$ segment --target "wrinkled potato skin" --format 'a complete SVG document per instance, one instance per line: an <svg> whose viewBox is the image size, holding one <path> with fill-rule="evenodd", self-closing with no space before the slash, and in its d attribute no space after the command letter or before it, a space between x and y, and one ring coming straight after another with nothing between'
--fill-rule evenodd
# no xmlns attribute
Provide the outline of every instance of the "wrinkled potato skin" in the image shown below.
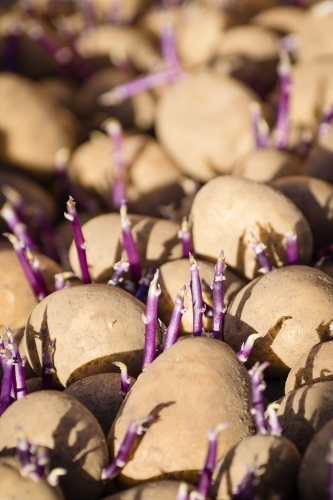
<svg viewBox="0 0 333 500"><path fill-rule="evenodd" d="M140 376L126 399L108 436L108 444L111 456L119 446L131 421L139 416L152 414L160 417L153 421L137 448L133 457L118 476L117 481L122 488L159 478L177 479L196 484L207 452L207 432L220 423L228 423L229 427L218 435L218 459L223 458L230 448L245 437L253 433L253 421L249 410L250 398L250 386L249 377L243 365L237 361L233 352L223 343L214 339L192 337L181 340L159 356Z"/></svg>
<svg viewBox="0 0 333 500"><path fill-rule="evenodd" d="M22 332L29 316L38 302L26 278L15 253L13 249L0 248L0 333L5 333L5 325L8 324L13 331ZM40 268L51 291L54 290L54 274L61 272L60 266L47 257L41 254L36 254L40 260Z"/></svg>
<svg viewBox="0 0 333 500"><path fill-rule="evenodd" d="M277 402L281 403L277 413L284 436L292 441L301 453L303 454L311 440L314 436L329 420L333 419L333 409L332 405L333 391L333 381L317 382L310 386L304 386L296 390L289 393Z"/></svg>
<svg viewBox="0 0 333 500"><path fill-rule="evenodd" d="M188 259L181 259L167 262L160 267L160 272L159 281L161 288L161 294L158 301L158 316L165 325L168 325L171 317L176 296L184 285L187 285L184 305L187 309L182 318L180 329L181 333L193 333L193 327L192 296L189 285L190 277L190 264ZM210 286L214 276L214 264L210 262L197 259L196 261L200 269L200 276L202 287L203 300L210 306L213 307L213 295ZM225 275L226 279L224 282L224 302L227 307L232 299L247 283L226 268ZM205 331L211 331L211 319L204 316L203 320Z"/></svg>
<svg viewBox="0 0 333 500"><path fill-rule="evenodd" d="M17 437L16 426L20 426L30 442L49 448L51 469L61 467L67 469L67 474L60 477L60 485L66 497L72 500L98 500L104 488L100 480L101 470L107 465L108 457L104 435L96 420L85 407L73 398L57 391L44 391L31 394L13 403L1 417L0 428L0 456L14 455Z"/></svg>
<svg viewBox="0 0 333 500"><path fill-rule="evenodd" d="M224 332L225 341L237 352L250 334L257 332L266 333L265 337L256 340L247 365L251 366L257 361L269 361L270 365L265 371L265 375L275 378L286 376L302 354L320 341L329 340L333 335L329 327L332 317L333 293L333 279L319 270L304 266L290 266L274 270L249 284L238 293L226 314Z"/></svg>
<svg viewBox="0 0 333 500"><path fill-rule="evenodd" d="M122 248L120 242L121 231L120 220L120 215L113 213L97 216L82 226L84 238L87 243L87 259L92 280L99 283L108 281L113 273L113 264L120 260ZM171 221L129 214L129 218L132 224L132 232L140 257L142 269L151 267L156 268L160 267L164 262L182 257L182 246L178 236L179 225ZM80 269L75 245L72 243L69 253L70 264L75 273L80 276Z"/></svg>
<svg viewBox="0 0 333 500"><path fill-rule="evenodd" d="M300 496L302 500L326 500L328 497L328 490L331 478L330 470L332 466L328 461L328 457L331 453L330 444L332 439L333 429L333 420L330 420L315 436L309 445L306 451L301 464L298 480L298 488Z"/></svg>
<svg viewBox="0 0 333 500"><path fill-rule="evenodd" d="M267 186L247 179L231 176L222 176L212 180L202 187L196 195L193 202L191 213L193 243L196 254L208 260L216 261L222 247L225 252L227 264L239 275L251 280L258 275L258 266L255 253L250 247L248 241L251 230L261 242L267 246L266 252L273 266L280 267L285 261L285 233L290 223L296 230L300 264L309 264L312 256L312 236L308 223L300 211L283 195Z"/></svg>
<svg viewBox="0 0 333 500"><path fill-rule="evenodd" d="M333 380L333 341L329 341L327 342L323 342L316 345L309 351L304 354L292 368L287 378L285 388L285 394L286 394L305 385L311 385L318 382Z"/></svg>
<svg viewBox="0 0 333 500"><path fill-rule="evenodd" d="M165 481L160 481L148 483L143 485L140 485L130 489L105 498L104 500L174 500L177 498L177 495L181 482L176 481L164 480ZM194 489L192 485L188 485L188 491L192 491Z"/></svg>
<svg viewBox="0 0 333 500"><path fill-rule="evenodd" d="M4 500L34 500L38 499L45 500L65 500L63 495L59 487L54 488L48 484L45 480L38 482L25 478L21 475L19 462L14 457L0 457L0 484L1 498Z"/></svg>
<svg viewBox="0 0 333 500"><path fill-rule="evenodd" d="M129 374L137 376L141 370L144 341L144 324L142 320L144 305L125 291L108 285L92 284L68 288L54 293L45 298L33 311L27 324L24 338L29 362L37 374L41 374L41 351L46 349L49 344L50 339L56 338L56 350L54 356L56 374L60 384L65 387L76 381L91 375L101 373L116 372L120 370L113 365L113 361L123 361L128 367Z"/></svg>
<svg viewBox="0 0 333 500"><path fill-rule="evenodd" d="M264 467L259 473L260 480L259 484L255 489L258 498L269 498L272 492L279 494L285 500L294 500L297 493L296 487L298 470L300 463L301 457L298 451L291 441L282 436L266 435L257 434L244 439L230 451L215 473L216 481L213 487L213 495L216 500L232 500L233 496L232 491L237 486L243 481L247 468L254 465L259 468Z"/></svg>

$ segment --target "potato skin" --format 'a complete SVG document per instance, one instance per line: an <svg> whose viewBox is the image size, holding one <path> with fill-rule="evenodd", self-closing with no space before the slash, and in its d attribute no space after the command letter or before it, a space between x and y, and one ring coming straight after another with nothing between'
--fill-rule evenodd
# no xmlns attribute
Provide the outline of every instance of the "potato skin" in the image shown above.
<svg viewBox="0 0 333 500"><path fill-rule="evenodd" d="M216 262L222 246L225 252L227 264L240 276L252 279L258 275L258 266L255 254L248 244L251 230L266 246L266 251L273 266L278 267L285 263L285 234L290 223L296 229L299 253L299 264L309 264L312 256L312 236L308 223L297 207L280 193L265 185L247 179L234 176L224 176L215 178L202 187L194 198L191 214L193 241L195 251L199 256Z"/></svg>
<svg viewBox="0 0 333 500"><path fill-rule="evenodd" d="M201 337L183 338L162 354L142 373L121 407L117 418L108 436L108 444L111 456L120 444L131 421L136 418L150 414L160 417L149 426L134 455L117 478L117 483L122 487L163 478L183 480L195 484L198 480L200 471L203 465L207 450L207 432L220 423L228 423L229 427L218 435L218 459L223 458L230 448L245 437L253 433L253 419L249 411L250 399L250 386L249 377L242 363L238 362L234 354L227 345L215 339Z"/></svg>
<svg viewBox="0 0 333 500"><path fill-rule="evenodd" d="M100 480L102 468L106 466L108 461L108 455L104 435L97 421L85 407L69 395L55 391L41 391L29 395L24 398L13 403L1 417L0 426L0 456L14 455L17 437L16 429L17 425L21 427L29 441L36 443L49 449L51 469L61 467L67 469L67 475L60 477L60 485L66 497L71 500L97 500L103 492L104 487Z"/></svg>
<svg viewBox="0 0 333 500"><path fill-rule="evenodd" d="M65 387L82 378L99 373L117 372L119 369L113 365L113 361L121 361L128 365L129 374L137 376L141 370L144 341L144 324L142 320L143 304L125 291L118 288L99 284L93 284L73 287L58 291L50 295L40 302L33 311L28 321L24 337L26 344L28 359L35 372L40 375L41 371L41 351L46 349L51 339L56 338L56 350L54 356L54 362L57 376L61 385Z"/></svg>
<svg viewBox="0 0 333 500"><path fill-rule="evenodd" d="M247 467L253 466L258 467L260 480L258 486L254 489L259 498L266 499L274 492L280 498L284 500L294 500L296 493L297 475L300 463L301 457L297 449L294 444L283 436L263 435L258 434L246 438L238 444L231 450L217 469L215 473L216 477L216 481L213 487L213 497L217 500L232 500L233 496L232 492L243 480L247 471Z"/></svg>
<svg viewBox="0 0 333 500"><path fill-rule="evenodd" d="M270 365L265 371L266 376L278 378L286 376L293 365L297 363L299 357L319 341L328 340L333 336L329 326L332 319L333 293L333 279L326 274L317 269L304 266L290 266L276 269L250 283L237 294L225 316L224 335L226 342L237 352L250 334L256 332L267 334L256 341L247 365L251 366L257 361L269 361Z"/></svg>
<svg viewBox="0 0 333 500"><path fill-rule="evenodd" d="M177 481L165 480L161 480L163 481L152 482L141 485L134 487L122 492L117 493L113 495L106 497L104 500L175 500L177 497L177 495L181 482ZM191 491L194 489L192 485L188 485L188 490Z"/></svg>

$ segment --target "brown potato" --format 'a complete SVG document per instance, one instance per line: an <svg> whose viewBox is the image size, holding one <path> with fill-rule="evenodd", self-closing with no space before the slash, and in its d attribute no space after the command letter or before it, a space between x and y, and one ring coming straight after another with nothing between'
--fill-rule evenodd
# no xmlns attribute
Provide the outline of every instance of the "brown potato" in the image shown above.
<svg viewBox="0 0 333 500"><path fill-rule="evenodd" d="M321 179L330 183L333 184L333 175L331 166L333 159L333 128L331 127L324 136L320 137L315 143L311 150L308 158L305 164L304 171L306 175Z"/></svg>
<svg viewBox="0 0 333 500"><path fill-rule="evenodd" d="M0 248L0 333L4 333L6 323L15 332L19 335L23 330L30 314L38 302L24 274L18 259L13 249ZM54 274L61 272L60 266L47 257L41 254L36 254L40 261L40 268L45 279L51 291L54 291Z"/></svg>
<svg viewBox="0 0 333 500"><path fill-rule="evenodd" d="M152 482L134 487L122 492L107 497L103 500L175 500L177 497L177 495L181 482L177 481L165 480L160 480L162 481ZM194 489L192 485L188 485L188 491L190 492ZM208 496L206 500L209 500Z"/></svg>
<svg viewBox="0 0 333 500"><path fill-rule="evenodd" d="M72 384L70 387L66 388L64 392L75 398L91 412L99 423L106 437L107 436L119 409L123 402L123 397L120 392L121 385L120 378L120 374L116 373L103 373L86 377ZM130 377L131 388L136 380Z"/></svg>
<svg viewBox="0 0 333 500"><path fill-rule="evenodd" d="M229 77L206 72L201 72L193 75L188 75L168 89L158 101L156 111L156 129L157 135L165 149L176 164L185 174L204 182L220 174L229 173L240 157L254 148L252 126L250 112L250 103L258 99L248 88L236 80Z"/></svg>
<svg viewBox="0 0 333 500"><path fill-rule="evenodd" d="M325 342L322 342L312 347L311 350L303 354L292 368L287 378L285 386L285 394L286 394L305 385L311 385L317 382L333 380L333 365L332 361L333 357L333 341L329 341Z"/></svg>
<svg viewBox="0 0 333 500"><path fill-rule="evenodd" d="M234 176L221 176L209 182L201 188L195 197L191 211L193 243L196 254L208 260L216 261L222 247L225 251L226 263L241 276L251 279L258 275L258 266L255 253L248 244L251 230L267 248L266 252L273 266L281 266L286 262L285 251L285 235L289 223L294 227L297 235L299 258L299 264L308 264L312 256L312 236L308 223L297 207L281 194L267 186L247 179Z"/></svg>
<svg viewBox="0 0 333 500"><path fill-rule="evenodd" d="M260 149L250 152L242 158L239 161L232 170L232 175L243 177L259 182L267 183L281 177L290 176L301 173L300 161L292 155L286 152L271 148L266 149Z"/></svg>
<svg viewBox="0 0 333 500"><path fill-rule="evenodd" d="M317 251L328 245L332 242L333 224L333 186L325 181L307 176L294 176L290 175L273 181L270 186L280 191L296 205L300 209L310 226L313 236L314 250Z"/></svg>
<svg viewBox="0 0 333 500"><path fill-rule="evenodd" d="M257 361L269 361L270 365L265 371L266 376L279 378L287 375L289 371L297 362L300 356L320 341L328 340L333 337L333 333L329 326L332 319L333 287L333 279L319 270L304 266L289 266L280 269L276 269L250 283L238 293L228 310L225 318L224 331L225 341L237 352L249 335L255 332L266 333L265 337L256 340L248 362L249 367Z"/></svg>
<svg viewBox="0 0 333 500"><path fill-rule="evenodd" d="M305 386L289 393L280 400L279 399L280 407L277 412L284 436L292 441L296 446L302 455L313 437L329 420L333 419L332 397L333 397L333 381L317 382L310 386Z"/></svg>
<svg viewBox="0 0 333 500"><path fill-rule="evenodd" d="M327 500L329 493L332 479L331 470L332 466L329 458L331 455L331 447L333 428L333 420L330 420L313 438L308 447L303 458L300 469L298 479L298 488L301 500Z"/></svg>
<svg viewBox="0 0 333 500"><path fill-rule="evenodd" d="M0 486L1 496L3 500L11 499L12 500L33 500L39 499L46 500L64 500L64 497L59 487L52 487L44 480L37 482L22 476L20 472L20 464L14 457L0 457Z"/></svg>
<svg viewBox="0 0 333 500"><path fill-rule="evenodd" d="M48 448L51 468L60 467L67 469L67 474L60 477L60 485L66 498L73 500L98 500L103 492L104 487L100 479L102 470L107 465L108 457L105 439L102 431L96 420L86 408L69 395L56 391L40 391L29 395L24 398L13 403L1 417L0 426L0 456L14 455L15 451L17 436L16 426L20 426L29 441Z"/></svg>
<svg viewBox="0 0 333 500"><path fill-rule="evenodd" d="M234 354L227 345L220 341L201 337L183 338L162 354L141 374L120 410L108 437L108 445L112 456L118 448L132 419L152 414L158 417L150 426L146 434L139 444L132 459L125 466L116 480L123 487L128 487L134 484L165 478L176 479L196 484L207 453L207 432L222 422L230 426L220 433L218 439L218 459L222 459L232 446L245 437L253 433L253 421L249 410L250 400L250 384L249 377L242 363L238 362Z"/></svg>
<svg viewBox="0 0 333 500"><path fill-rule="evenodd" d="M116 361L124 362L128 367L129 374L135 377L139 374L141 370L144 340L144 324L141 317L144 310L144 305L124 290L106 285L98 284L94 284L67 288L54 293L47 297L35 307L26 326L25 339L28 359L35 372L39 375L41 371L41 357L42 351L46 350L51 339L56 338L56 350L54 356L54 363L57 377L61 385L65 387L81 379L91 375L119 371L112 363Z"/></svg>
<svg viewBox="0 0 333 500"><path fill-rule="evenodd" d="M304 11L298 7L290 5L279 5L262 11L257 14L251 19L251 23L261 26L281 34L288 34L295 33L299 30L304 17L305 11Z"/></svg>
<svg viewBox="0 0 333 500"><path fill-rule="evenodd" d="M35 377L31 378L26 381L27 393L30 394L42 390L42 379L38 377Z"/></svg>
<svg viewBox="0 0 333 500"><path fill-rule="evenodd" d="M263 499L268 499L273 492L281 498L288 500L294 500L297 492L297 476L301 458L299 453L294 444L283 436L265 435L258 434L246 438L229 451L222 463L218 465L215 475L215 482L213 485L213 497L219 500L232 500L234 489L242 483L249 467L254 467L258 468L258 474L259 484L254 487L255 495Z"/></svg>
<svg viewBox="0 0 333 500"><path fill-rule="evenodd" d="M91 277L94 282L105 282L110 279L113 272L113 264L120 260L122 248L120 244L120 215L111 213L96 217L84 224L82 228L85 240L87 243L87 259ZM143 269L151 267L157 268L167 261L177 259L182 257L182 248L178 238L178 234L179 226L171 221L135 215L128 215L132 224L132 231L134 239L137 245L141 263ZM72 244L69 254L71 266L77 275L81 275L75 245Z"/></svg>
<svg viewBox="0 0 333 500"><path fill-rule="evenodd" d="M158 303L158 316L165 325L169 324L174 305L174 300L182 287L189 284L190 278L190 263L188 259L181 259L167 262L160 267L160 276L159 281L161 288L161 293ZM197 259L197 263L200 269L200 275L203 295L203 299L209 306L213 306L213 300L212 291L210 287L214 274L214 269L215 265L213 263ZM228 306L231 300L246 283L227 268L225 272L226 279L224 282L225 289L224 294L225 305ZM190 288L187 285L187 291L185 297L184 305L188 308L182 319L180 329L181 333L193 333L192 297ZM210 331L211 327L211 318L203 317L205 331Z"/></svg>

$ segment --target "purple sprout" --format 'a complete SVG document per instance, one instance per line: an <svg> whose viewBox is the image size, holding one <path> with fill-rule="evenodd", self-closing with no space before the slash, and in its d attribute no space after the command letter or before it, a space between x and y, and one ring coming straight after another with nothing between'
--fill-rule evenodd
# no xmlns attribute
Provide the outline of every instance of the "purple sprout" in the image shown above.
<svg viewBox="0 0 333 500"><path fill-rule="evenodd" d="M225 263L224 251L222 249L217 260L215 267L215 272L211 287L213 291L213 306L212 329L212 334L215 339L222 340L222 334L224 314L226 312L226 308L224 302L224 280L226 279L224 274L227 267Z"/></svg>
<svg viewBox="0 0 333 500"><path fill-rule="evenodd" d="M22 221L19 217L11 202L7 201L3 206L0 212L1 216L6 222L11 232L16 235L19 240L21 240L24 246L31 249L35 249L36 247L29 233L26 225Z"/></svg>
<svg viewBox="0 0 333 500"><path fill-rule="evenodd" d="M125 398L130 389L130 379L128 375L128 372L126 364L121 362L113 362L113 366L114 365L120 368L121 372L121 387L120 394L121 394L123 398Z"/></svg>
<svg viewBox="0 0 333 500"><path fill-rule="evenodd" d="M257 496L256 495L256 488L260 482L259 471L259 467L254 465L252 466L247 466L245 475L240 484L235 487L232 492L232 500L256 500Z"/></svg>
<svg viewBox="0 0 333 500"><path fill-rule="evenodd" d="M188 486L186 483L182 482L181 484L180 482L179 488L177 494L176 500L189 500L189 494L188 496L189 490Z"/></svg>
<svg viewBox="0 0 333 500"><path fill-rule="evenodd" d="M190 281L190 285L192 297L193 321L193 336L201 336L204 332L203 323L203 319L204 307L202 293L201 282L199 272L199 268L194 258L190 252L189 256L190 260L190 272L191 276Z"/></svg>
<svg viewBox="0 0 333 500"><path fill-rule="evenodd" d="M69 211L64 213L65 218L69 220L71 223L72 230L79 261L82 277L82 282L85 284L91 284L91 279L88 267L86 253L86 242L85 242L81 226L75 206L76 204L70 195L67 205L67 210Z"/></svg>
<svg viewBox="0 0 333 500"><path fill-rule="evenodd" d="M263 372L269 365L268 361L262 363L256 362L254 366L249 370L249 374L251 379L252 395L252 400L253 408L251 409L251 413L254 417L256 422L257 434L267 434L267 425L264 414L265 408L263 395L266 385L263 379Z"/></svg>
<svg viewBox="0 0 333 500"><path fill-rule="evenodd" d="M25 367L25 358L22 360L17 344L8 325L5 325L7 336L7 344L6 348L11 354L14 366L13 378L13 382L15 399L17 400L21 399L27 395L26 379L25 374L24 365Z"/></svg>
<svg viewBox="0 0 333 500"><path fill-rule="evenodd" d="M142 314L142 318L145 325L145 339L143 359L142 371L145 371L148 366L154 361L156 354L157 349L156 342L156 332L158 319L157 318L157 314L158 298L161 292L160 286L158 283L159 274L159 270L156 270L154 277L150 284L148 293L145 313Z"/></svg>
<svg viewBox="0 0 333 500"><path fill-rule="evenodd" d="M101 479L105 481L109 481L113 479L120 471L126 464L131 452L134 442L138 435L140 435L147 430L145 424L150 422L155 418L151 415L147 415L149 416L139 419L133 420L130 424L128 428L124 439L120 446L116 456L113 460L110 465L102 470L102 475Z"/></svg>
<svg viewBox="0 0 333 500"><path fill-rule="evenodd" d="M287 265L297 265L298 263L298 257L297 234L294 228L289 224L287 232L285 233L286 241L286 259Z"/></svg>
<svg viewBox="0 0 333 500"><path fill-rule="evenodd" d="M113 148L113 161L114 167L112 175L113 180L112 183L112 197L113 205L115 210L120 210L122 201L126 199L126 177L127 163L125 158L125 154L123 142L123 133L121 125L119 121L115 119L108 119L105 123L104 127L112 142Z"/></svg>
<svg viewBox="0 0 333 500"><path fill-rule="evenodd" d="M122 252L121 260L113 265L114 271L114 272L111 278L108 282L108 285L115 286L116 286L123 281L123 274L125 274L129 269L130 265L127 259L126 253Z"/></svg>
<svg viewBox="0 0 333 500"><path fill-rule="evenodd" d="M268 421L269 433L271 435L277 436L281 436L282 432L282 428L280 424L275 410L277 410L280 406L280 404L276 402L272 402L274 403L269 404L267 408Z"/></svg>
<svg viewBox="0 0 333 500"><path fill-rule="evenodd" d="M52 339L49 345L46 350L42 354L42 390L54 390L54 375L55 371L53 359L54 354L55 350L55 345L56 339Z"/></svg>
<svg viewBox="0 0 333 500"><path fill-rule="evenodd" d="M49 295L50 291L43 275L40 268L40 262L39 258L35 255L27 248L26 253L29 263L44 296L45 297Z"/></svg>
<svg viewBox="0 0 333 500"><path fill-rule="evenodd" d="M275 144L277 149L282 150L287 150L289 133L289 119L290 97L292 88L291 73L291 66L288 52L281 50L280 53L280 61L277 68L279 79L279 97L277 122L275 130Z"/></svg>
<svg viewBox="0 0 333 500"><path fill-rule="evenodd" d="M317 134L319 138L325 136L329 132L332 127L333 115L333 105L327 105L329 106L325 106L323 111L323 115L319 124Z"/></svg>
<svg viewBox="0 0 333 500"><path fill-rule="evenodd" d="M183 315L187 309L184 305L184 298L186 291L186 285L184 285L181 290L177 295L174 304L174 308L170 320L169 324L164 334L164 340L163 351L167 350L170 347L175 344L178 338L180 326Z"/></svg>
<svg viewBox="0 0 333 500"><path fill-rule="evenodd" d="M165 22L161 27L160 36L161 50L162 56L164 60L166 68L171 69L180 69L181 66L177 52L175 32L174 28L171 23Z"/></svg>
<svg viewBox="0 0 333 500"><path fill-rule="evenodd" d="M256 340L265 336L266 334L259 333L250 334L246 341L242 343L241 349L239 351L236 355L237 359L241 362L243 363L247 362L253 348L255 340Z"/></svg>
<svg viewBox="0 0 333 500"><path fill-rule="evenodd" d="M151 282L154 276L155 270L152 268L148 268L148 270L144 273L142 277L139 281L139 287L136 293L135 294L135 298L145 303L146 301L149 288Z"/></svg>
<svg viewBox="0 0 333 500"><path fill-rule="evenodd" d="M181 228L178 233L178 238L181 240L182 244L182 254L183 258L189 258L190 253L193 251L192 241L191 234L189 228L188 218L185 215L182 220Z"/></svg>
<svg viewBox="0 0 333 500"><path fill-rule="evenodd" d="M77 275L75 273L71 272L67 271L69 272L65 272L59 273L54 275L55 281L55 290L57 291L62 290L71 286L71 282L68 280L75 278L77 278Z"/></svg>
<svg viewBox="0 0 333 500"><path fill-rule="evenodd" d="M267 247L261 242L257 239L253 232L250 232L250 237L249 244L253 251L255 252L257 261L259 266L259 272L263 274L267 274L268 272L272 271L273 267L270 262L265 250Z"/></svg>
<svg viewBox="0 0 333 500"><path fill-rule="evenodd" d="M132 234L131 227L131 223L128 216L127 211L127 206L125 201L123 200L121 204L120 212L121 220L121 228L122 236L121 234L122 244L125 252L126 252L130 268L130 271L133 282L136 284L139 282L142 276L142 273L139 254Z"/></svg>
<svg viewBox="0 0 333 500"><path fill-rule="evenodd" d="M269 128L267 122L264 120L259 103L253 102L250 107L252 121L253 131L255 142L255 149L265 149L270 147Z"/></svg>
<svg viewBox="0 0 333 500"><path fill-rule="evenodd" d="M6 349L1 351L3 373L3 377L1 386L0 403L0 411L2 415L11 404L11 397L12 387L14 384L14 362L12 354L8 349Z"/></svg>

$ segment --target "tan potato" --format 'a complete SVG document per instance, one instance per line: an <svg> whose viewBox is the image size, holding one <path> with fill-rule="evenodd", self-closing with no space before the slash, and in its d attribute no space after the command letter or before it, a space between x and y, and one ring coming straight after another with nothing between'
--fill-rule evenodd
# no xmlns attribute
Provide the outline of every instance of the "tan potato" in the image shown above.
<svg viewBox="0 0 333 500"><path fill-rule="evenodd" d="M185 285L189 285L190 277L190 263L188 259L181 259L167 262L160 267L160 274L159 281L161 288L161 294L158 301L158 316L165 325L169 324L170 319L174 306L174 301L181 288ZM197 259L197 263L200 269L200 275L202 287L203 299L209 306L213 307L213 298L210 286L214 276L214 269L215 265L213 263ZM225 272L224 291L224 297L225 305L228 306L230 302L240 289L247 285L244 281L227 268ZM192 297L190 287L187 287L184 304L187 310L182 319L180 329L180 333L193 333L193 327ZM205 331L211 331L211 319L204 316L203 320Z"/></svg>
<svg viewBox="0 0 333 500"><path fill-rule="evenodd" d="M250 398L250 386L249 377L242 363L238 362L234 354L227 345L218 340L199 337L193 337L180 340L157 358L140 376L126 399L108 436L108 445L112 456L118 448L132 419L151 414L160 417L150 425L144 437L139 444L132 459L125 466L116 480L123 487L128 487L134 484L166 478L182 480L195 484L198 480L200 471L203 466L207 450L207 432L222 422L230 425L218 435L218 459L222 459L233 445L253 433L253 421L249 410Z"/></svg>
<svg viewBox="0 0 333 500"><path fill-rule="evenodd" d="M330 420L314 437L310 443L304 455L301 465L298 478L298 491L302 500L327 500L331 485L331 470L332 466L329 458L331 455L331 447L333 427L333 420Z"/></svg>
<svg viewBox="0 0 333 500"><path fill-rule="evenodd" d="M121 361L127 365L130 375L136 377L141 370L144 341L144 324L141 317L144 310L144 305L124 290L106 285L97 284L66 288L54 293L47 297L33 310L26 327L25 336L26 348L29 362L37 374L41 374L41 357L42 351L46 350L51 339L56 338L56 351L54 355L54 363L57 377L61 385L65 387L85 377L101 373L115 372L119 370L113 365L113 361Z"/></svg>
<svg viewBox="0 0 333 500"><path fill-rule="evenodd" d="M270 186L280 191L287 197L300 209L310 226L313 236L314 250L317 251L328 245L332 242L333 224L333 186L325 181L307 176L294 176L290 175L273 181Z"/></svg>
<svg viewBox="0 0 333 500"><path fill-rule="evenodd" d="M287 378L285 386L285 394L286 394L305 385L311 385L318 382L333 380L333 366L332 362L333 356L333 341L328 341L319 343L314 346L300 357L298 361L292 368Z"/></svg>
<svg viewBox="0 0 333 500"><path fill-rule="evenodd" d="M38 302L24 274L14 250L10 249L0 248L0 333L4 333L6 323L16 334L20 335L24 328L30 314ZM61 272L60 266L47 257L41 254L36 254L40 261L40 268L50 290L54 291L54 274Z"/></svg>
<svg viewBox="0 0 333 500"><path fill-rule="evenodd" d="M82 228L87 247L87 259L91 277L94 282L105 282L110 279L113 272L113 264L120 260L122 249L120 242L121 231L120 224L120 215L113 213L97 216L84 224ZM182 258L182 246L178 237L179 226L171 221L135 215L129 215L132 226L132 233L138 249L141 265L143 269L151 267L157 268L167 261ZM77 275L81 275L75 245L72 244L69 254L70 261L72 268Z"/></svg>
<svg viewBox="0 0 333 500"><path fill-rule="evenodd" d="M317 382L310 386L305 386L289 393L280 400L279 399L280 407L277 412L278 417L285 437L291 440L297 447L301 454L303 454L310 442L318 431L330 420L333 419L332 396L333 398L333 381Z"/></svg>
<svg viewBox="0 0 333 500"><path fill-rule="evenodd" d="M305 14L307 13L298 7L290 5L279 5L262 11L257 14L251 19L251 23L258 25L276 32L280 34L288 34L295 33L299 30Z"/></svg>
<svg viewBox="0 0 333 500"><path fill-rule="evenodd" d="M161 480L163 481L152 482L142 485L137 486L111 496L107 496L104 500L158 500L175 500L177 497L177 495L181 482L177 481L165 480ZM188 490L190 493L194 489L192 485L188 485ZM208 496L206 500L209 500Z"/></svg>
<svg viewBox="0 0 333 500"><path fill-rule="evenodd" d="M86 408L69 395L56 391L40 391L29 395L24 398L13 403L1 417L0 428L0 456L14 455L17 438L17 426L21 427L26 436L28 441L48 448L51 469L58 467L67 469L67 474L60 477L60 485L66 498L73 500L98 500L103 492L104 487L100 479L102 470L107 465L108 457L105 439L102 431L96 420Z"/></svg>
<svg viewBox="0 0 333 500"><path fill-rule="evenodd" d="M21 475L19 461L12 457L0 457L0 486L1 496L3 500L20 500L23 498L26 500L35 500L39 498L45 500L64 500L64 497L59 487L52 487L44 480L37 482Z"/></svg>
<svg viewBox="0 0 333 500"><path fill-rule="evenodd" d="M316 5L305 13L299 26L298 34L298 44L297 57L301 60L310 60L322 58L333 55L333 44L331 35L333 27L333 13L329 3L321 2L317 5Z"/></svg>
<svg viewBox="0 0 333 500"><path fill-rule="evenodd" d="M1 73L0 78L0 99L3 103L0 124L0 156L3 161L7 161L31 172L49 174L55 172L54 159L56 152L63 147L73 148L76 141L75 132L76 122L68 110L62 109L35 83L21 76L10 73Z"/></svg>
<svg viewBox="0 0 333 500"><path fill-rule="evenodd" d="M241 156L254 148L253 133L250 112L250 102L258 100L250 90L238 81L229 77L206 72L201 72L193 75L187 75L166 91L157 103L156 116L156 131L159 139L167 152L177 165L186 175L205 182L219 174L228 174Z"/></svg>
<svg viewBox="0 0 333 500"><path fill-rule="evenodd" d="M331 339L333 335L329 325L332 320L333 288L333 279L317 269L304 266L291 266L274 270L252 282L240 291L235 298L225 316L224 331L225 341L237 352L249 335L256 332L261 333L266 333L265 337L256 340L248 362L250 367L257 361L269 361L270 365L265 371L265 375L275 378L280 378L286 376L291 368L295 365L302 354L319 342Z"/></svg>
<svg viewBox="0 0 333 500"><path fill-rule="evenodd" d="M241 158L232 171L232 175L243 177L254 180L254 181L266 183L282 177L296 175L301 173L300 161L294 156L286 152L271 148L259 149L250 152L242 158Z"/></svg>
<svg viewBox="0 0 333 500"><path fill-rule="evenodd" d="M106 437L110 430L111 426L124 399L120 392L121 386L120 375L117 373L103 373L86 377L72 384L70 387L66 388L64 392L75 398L91 412L99 423ZM130 387L132 387L136 380L130 376Z"/></svg>
<svg viewBox="0 0 333 500"><path fill-rule="evenodd" d="M74 102L77 91L76 87L72 81L68 78L62 77L56 77L49 77L43 78L40 82L43 86L43 87L50 95L53 100L58 102L62 106L71 110L71 111L75 111Z"/></svg>
<svg viewBox="0 0 333 500"><path fill-rule="evenodd" d="M306 175L321 179L330 183L333 184L333 176L331 167L333 159L333 129L331 126L326 134L322 136L316 141L314 145L311 149L309 156L305 164L304 171Z"/></svg>
<svg viewBox="0 0 333 500"><path fill-rule="evenodd" d="M285 251L285 234L290 223L296 230L300 265L311 262L312 252L312 236L308 223L296 206L280 193L265 185L243 178L232 176L221 176L209 182L201 188L195 197L191 211L193 243L196 254L208 260L216 261L222 247L225 252L226 262L238 275L251 279L258 275L258 266L255 253L249 245L250 234L251 230L255 235L266 247L266 252L273 266L281 266L286 262Z"/></svg>
<svg viewBox="0 0 333 500"><path fill-rule="evenodd" d="M249 468L253 467L258 468L258 477L259 483L254 486L254 494L263 499L268 499L273 492L277 495L286 500L294 500L297 493L297 476L300 463L301 457L294 444L283 436L265 435L258 434L246 438L229 451L222 463L218 465L214 474L216 479L213 485L213 497L219 500L231 500L234 498L233 493L236 487L242 483Z"/></svg>

